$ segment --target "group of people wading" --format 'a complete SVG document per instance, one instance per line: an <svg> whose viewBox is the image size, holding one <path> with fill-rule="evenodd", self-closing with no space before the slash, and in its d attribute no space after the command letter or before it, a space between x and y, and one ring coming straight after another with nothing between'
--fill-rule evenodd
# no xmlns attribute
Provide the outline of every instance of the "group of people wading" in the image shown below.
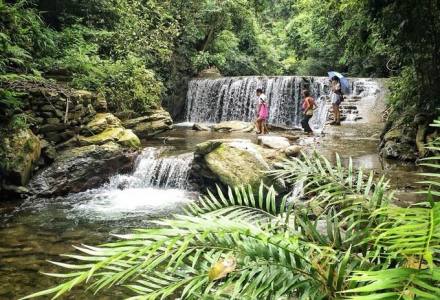
<svg viewBox="0 0 440 300"><path fill-rule="evenodd" d="M268 134L267 122L269 115L269 109L266 96L261 88L258 88L256 92L258 102L257 111L256 130L257 134ZM340 105L343 100L343 95L340 80L337 76L331 77L331 85L330 98L332 106L334 119L329 125L341 125L340 116L341 118L340 109ZM303 90L302 95L303 99L301 105L303 115L301 123L305 133L309 134L313 134L313 130L310 126L309 122L317 108L316 103L309 90Z"/></svg>

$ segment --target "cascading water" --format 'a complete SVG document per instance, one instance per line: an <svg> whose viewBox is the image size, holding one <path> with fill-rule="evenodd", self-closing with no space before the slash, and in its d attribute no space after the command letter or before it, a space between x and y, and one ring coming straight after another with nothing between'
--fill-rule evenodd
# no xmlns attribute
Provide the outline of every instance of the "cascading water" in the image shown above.
<svg viewBox="0 0 440 300"><path fill-rule="evenodd" d="M257 98L255 93L257 88L262 88L265 92L268 98L269 110L269 123L278 125L291 126L299 126L301 119L301 112L300 108L301 98L301 91L306 88L309 89L316 98L327 93L327 89L328 79L323 77L312 77L280 76L278 77L227 77L216 79L195 79L190 82L187 96L186 115L186 121L191 122L218 123L223 121L238 120L250 122L255 119L257 102Z"/></svg>
<svg viewBox="0 0 440 300"><path fill-rule="evenodd" d="M187 189L187 181L193 157L192 153L184 154L177 156L164 157L160 158L159 156L161 152L160 150L153 148L146 148L143 152L137 159L134 172L129 175L117 175L111 178L107 188L113 189L140 188L153 187Z"/></svg>
<svg viewBox="0 0 440 300"><path fill-rule="evenodd" d="M194 193L188 191L187 181L193 157L192 153L175 156L161 157L163 150L159 150L154 148L146 148L138 158L135 165L134 171L130 174L121 174L113 176L108 183L97 189L90 190L82 193L70 195L70 199L73 204L74 215L80 214L82 217L105 220L112 219L118 219L122 217L155 214L168 213L176 209L179 205L195 199Z"/></svg>

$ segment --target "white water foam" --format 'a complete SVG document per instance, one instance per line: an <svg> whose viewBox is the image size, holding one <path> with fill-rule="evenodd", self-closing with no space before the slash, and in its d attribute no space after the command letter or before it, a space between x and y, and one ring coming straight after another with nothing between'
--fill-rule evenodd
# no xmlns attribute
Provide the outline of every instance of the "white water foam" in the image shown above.
<svg viewBox="0 0 440 300"><path fill-rule="evenodd" d="M128 216L153 215L161 214L174 211L186 203L194 200L198 196L193 192L188 191L187 181L193 157L192 153L175 156L163 157L159 157L162 151L154 148L146 148L138 158L135 165L134 171L130 174L119 174L112 177L108 183L99 188L76 194L70 196L75 214L87 218L106 220L123 218Z"/></svg>

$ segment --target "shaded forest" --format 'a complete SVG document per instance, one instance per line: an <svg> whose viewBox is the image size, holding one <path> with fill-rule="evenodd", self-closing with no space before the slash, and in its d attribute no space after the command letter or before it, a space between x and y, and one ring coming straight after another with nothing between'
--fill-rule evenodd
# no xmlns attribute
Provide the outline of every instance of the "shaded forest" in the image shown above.
<svg viewBox="0 0 440 300"><path fill-rule="evenodd" d="M40 80L44 77L62 79L75 88L97 91L105 95L112 110L142 110L161 102L176 114L183 108L172 107L185 90L188 79L207 67L216 67L224 75L325 75L329 69L339 70L348 76L369 77L392 77L390 103L394 110L408 112L412 117L417 111L432 114L439 102L440 65L438 55L440 51L440 6L438 0L408 1L346 0L291 0L273 1L261 0L147 1L137 0L49 1L48 0L0 1L0 72L2 81L20 78ZM21 105L12 92L3 89L0 104L3 120Z"/></svg>

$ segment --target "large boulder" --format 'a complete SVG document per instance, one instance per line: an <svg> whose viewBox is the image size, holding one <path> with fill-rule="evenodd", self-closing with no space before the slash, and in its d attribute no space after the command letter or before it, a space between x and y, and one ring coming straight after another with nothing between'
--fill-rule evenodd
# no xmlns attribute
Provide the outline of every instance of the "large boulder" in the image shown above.
<svg viewBox="0 0 440 300"><path fill-rule="evenodd" d="M104 183L111 176L117 173L127 172L132 168L137 152L127 151L120 145L114 142L110 142L103 145L92 145L70 149L60 153L54 162L50 166L39 173L32 179L29 186L32 193L42 196L55 196L84 191L98 186Z"/></svg>
<svg viewBox="0 0 440 300"><path fill-rule="evenodd" d="M27 184L30 178L33 169L40 157L41 151L41 144L39 138L33 134L32 130L26 129L21 129L9 134L1 133L0 142L0 177L8 183L14 185L23 186Z"/></svg>
<svg viewBox="0 0 440 300"><path fill-rule="evenodd" d="M195 159L192 172L195 183L204 186L212 186L213 183L228 186L233 186L250 185L254 188L259 187L261 180L270 185L274 183L272 179L268 177L265 172L271 169L275 163L281 161L285 156L282 152L270 149L265 149L253 143L249 140L232 140L213 140L197 145L195 153Z"/></svg>
<svg viewBox="0 0 440 300"><path fill-rule="evenodd" d="M168 130L172 129L173 122L169 113L162 109L155 109L149 111L147 115L132 119L126 120L123 123L124 127L128 128L133 130L136 135L143 138L151 137Z"/></svg>
<svg viewBox="0 0 440 300"><path fill-rule="evenodd" d="M251 123L247 122L237 121L225 121L227 122L223 122L213 125L212 128L213 131L224 132L251 132L255 129L255 125Z"/></svg>

